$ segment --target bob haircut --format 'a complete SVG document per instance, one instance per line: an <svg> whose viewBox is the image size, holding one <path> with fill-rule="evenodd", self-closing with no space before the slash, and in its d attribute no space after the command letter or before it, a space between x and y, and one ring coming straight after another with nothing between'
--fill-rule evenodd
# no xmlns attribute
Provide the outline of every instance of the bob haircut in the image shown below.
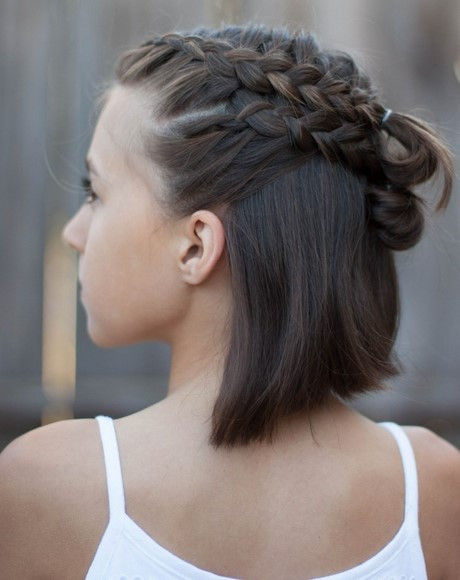
<svg viewBox="0 0 460 580"><path fill-rule="evenodd" d="M436 209L445 209L451 194L453 171L450 153L428 125L412 116L385 111L371 82L347 53L321 50L313 34L249 25L164 34L122 54L117 63L115 84L140 89L150 105L143 131L143 151L163 172L168 191L165 208L171 216L184 217L199 209L218 209L224 225L233 296L228 349L221 387L211 417L210 443L216 448L273 440L280 419L299 412L312 411L335 397L346 400L357 394L382 388L384 379L401 374L401 362L392 351L399 323L399 295L393 252L409 249L420 240L424 223L424 201L412 191L443 168L444 188Z"/></svg>

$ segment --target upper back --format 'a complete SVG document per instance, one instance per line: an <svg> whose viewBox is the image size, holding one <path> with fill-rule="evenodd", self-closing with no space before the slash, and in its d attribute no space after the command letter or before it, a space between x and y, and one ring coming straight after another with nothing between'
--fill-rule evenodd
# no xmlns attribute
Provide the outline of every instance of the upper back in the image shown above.
<svg viewBox="0 0 460 580"><path fill-rule="evenodd" d="M172 428L170 417L157 415L157 422L144 421L145 416L132 416L115 422L123 475L127 514L142 530L170 552L202 568L223 576L259 578L303 578L323 576L356 566L376 553L396 535L404 518L404 478L399 451L394 439L386 430L358 416L348 417L349 424L336 426L338 437L324 435L315 446L301 431L272 449L254 448L238 453L213 451L187 428ZM20 556L26 540L35 558L43 563L43 543L50 547L46 551L47 577L80 578L86 575L109 519L103 452L97 423L93 419L60 423L32 432L11 448L2 461L6 465L17 452L15 471L27 470L35 445L47 450L34 463L35 510L42 518L40 538L33 524L24 522L13 550ZM457 519L450 529L451 537L459 533L460 510L456 493L451 487L456 477L459 482L458 452L428 432L410 428L409 434L414 444L420 478L421 532L429 578L443 577L435 572L449 559L449 538L437 541L446 525L446 514ZM27 484L23 480L23 495L27 495ZM16 504L27 500L20 497Z"/></svg>

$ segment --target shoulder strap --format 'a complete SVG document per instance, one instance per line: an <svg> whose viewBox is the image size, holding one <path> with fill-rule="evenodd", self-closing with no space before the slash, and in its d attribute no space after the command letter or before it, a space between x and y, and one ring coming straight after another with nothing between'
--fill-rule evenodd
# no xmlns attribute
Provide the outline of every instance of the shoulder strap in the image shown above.
<svg viewBox="0 0 460 580"><path fill-rule="evenodd" d="M98 421L104 456L106 475L110 515L110 519L120 516L125 513L125 502L121 466L114 422L113 419L107 416L97 416L96 419Z"/></svg>
<svg viewBox="0 0 460 580"><path fill-rule="evenodd" d="M401 456L405 481L405 521L414 523L418 529L418 483L416 462L412 446L408 437L404 430L397 424L390 422L379 423L391 432L397 442Z"/></svg>

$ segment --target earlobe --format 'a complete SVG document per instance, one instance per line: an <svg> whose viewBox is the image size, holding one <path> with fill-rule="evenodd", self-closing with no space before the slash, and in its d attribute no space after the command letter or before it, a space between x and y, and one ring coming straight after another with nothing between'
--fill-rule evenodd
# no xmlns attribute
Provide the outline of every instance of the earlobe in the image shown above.
<svg viewBox="0 0 460 580"><path fill-rule="evenodd" d="M179 257L180 261L180 267L184 281L190 284L195 285L203 283L215 270L222 256L225 245L225 236L223 224L219 218L213 213L207 210L199 210L190 216L185 222L183 236L183 241Z"/></svg>

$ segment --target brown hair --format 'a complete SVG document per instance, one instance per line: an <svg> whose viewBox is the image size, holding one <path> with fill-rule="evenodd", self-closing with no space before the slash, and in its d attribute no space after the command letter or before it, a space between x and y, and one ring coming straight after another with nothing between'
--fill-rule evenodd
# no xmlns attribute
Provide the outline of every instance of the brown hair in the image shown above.
<svg viewBox="0 0 460 580"><path fill-rule="evenodd" d="M387 115L370 81L347 53L321 50L313 35L250 25L163 35L121 55L117 67L117 83L141 89L152 101L150 131L144 134L145 151L163 170L169 190L167 206L174 216L185 216L199 209L222 207L233 293L231 337L221 388L213 410L210 442L215 446L232 446L273 439L280 418L317 408L334 396L345 400L358 393L381 388L383 380L401 373L401 363L392 351L399 322L399 296L393 253L416 245L424 225L423 201L412 189L432 177L440 167L444 170L444 188L436 209L445 209L451 194L453 170L450 153L430 127L414 117L396 112Z"/></svg>

